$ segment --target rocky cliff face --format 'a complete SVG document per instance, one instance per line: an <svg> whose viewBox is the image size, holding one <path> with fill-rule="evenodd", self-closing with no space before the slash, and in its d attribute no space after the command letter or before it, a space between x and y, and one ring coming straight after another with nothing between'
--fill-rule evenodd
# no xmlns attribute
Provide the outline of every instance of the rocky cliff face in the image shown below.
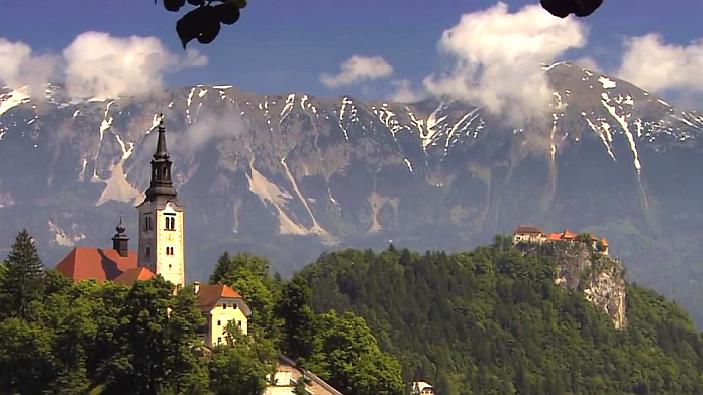
<svg viewBox="0 0 703 395"><path fill-rule="evenodd" d="M228 86L199 86L155 92L150 96L78 101L65 97L60 86L49 86L44 97L31 97L21 89L0 89L0 240L0 249L8 248L17 231L25 227L36 236L48 265L54 264L74 245L107 246L120 213L126 217L133 248L136 244L134 210L148 184L150 159L156 142L151 130L157 113L165 113L175 181L186 210L187 278L206 278L222 250L255 252L272 258L274 268L286 275L317 257L321 251L346 247L385 248L390 240L397 246L419 249L465 250L490 241L496 233L508 233L520 222L552 229L570 228L604 235L617 247L613 253L634 264L627 268L633 280L653 287L694 309L701 294L697 281L703 278L698 259L703 253L699 230L703 225L703 172L699 172L703 116L681 110L628 83L562 63L544 68L554 87L552 112L543 123L517 130L472 104L436 98L409 105L386 102L368 102L349 97L317 98L301 93L259 96Z"/></svg>
<svg viewBox="0 0 703 395"><path fill-rule="evenodd" d="M557 267L555 283L565 288L583 292L587 300L592 303L612 320L615 328L619 330L625 329L627 325L626 286L625 271L622 263L615 259L595 251L586 244L578 242L556 242L536 247L521 247L525 253L536 253L553 259Z"/></svg>

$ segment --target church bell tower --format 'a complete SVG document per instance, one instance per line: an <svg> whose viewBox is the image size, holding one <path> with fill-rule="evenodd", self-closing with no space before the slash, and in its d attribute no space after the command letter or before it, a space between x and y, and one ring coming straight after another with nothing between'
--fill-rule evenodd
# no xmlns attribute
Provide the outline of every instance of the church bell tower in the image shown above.
<svg viewBox="0 0 703 395"><path fill-rule="evenodd" d="M185 283L184 224L184 208L178 200L176 191L173 185L171 171L172 162L168 153L166 143L166 132L162 117L158 130L158 139L156 151L151 162L152 171L150 184L145 194L146 198L137 208L139 217L138 261L140 266L146 267L156 274L159 274L178 287L182 287Z"/></svg>

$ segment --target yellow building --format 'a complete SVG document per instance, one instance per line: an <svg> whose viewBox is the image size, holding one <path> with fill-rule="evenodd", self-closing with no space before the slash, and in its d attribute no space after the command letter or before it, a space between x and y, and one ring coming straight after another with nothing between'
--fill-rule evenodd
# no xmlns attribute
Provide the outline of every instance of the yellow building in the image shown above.
<svg viewBox="0 0 703 395"><path fill-rule="evenodd" d="M521 225L514 231L513 236L513 243L516 244L524 243L533 244L540 244L546 240L546 235L539 229L532 226L527 226Z"/></svg>
<svg viewBox="0 0 703 395"><path fill-rule="evenodd" d="M211 347L227 344L228 335L227 332L227 326L231 322L238 327L242 334L247 335L248 331L248 316L252 313L239 293L228 286L220 284L214 285L200 285L198 282L194 282L194 290L197 300L196 304L206 318L206 323L200 332L206 346Z"/></svg>

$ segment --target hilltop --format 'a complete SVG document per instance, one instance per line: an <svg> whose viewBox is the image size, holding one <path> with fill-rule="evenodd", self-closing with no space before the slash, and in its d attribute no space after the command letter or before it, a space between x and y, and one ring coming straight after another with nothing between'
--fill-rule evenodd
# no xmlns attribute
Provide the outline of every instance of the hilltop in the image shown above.
<svg viewBox="0 0 703 395"><path fill-rule="evenodd" d="M405 381L430 380L441 394L582 393L644 394L649 393L690 394L703 392L703 340L684 310L650 290L625 282L622 264L608 257L588 250L582 245L556 245L515 249L510 238L497 237L495 244L462 253L427 252L423 254L392 248L382 252L350 250L326 254L299 274L313 289L312 304L316 311L350 309L366 319L383 348L400 360ZM626 302L626 309L608 310L610 306ZM595 288L614 292L593 292Z"/></svg>

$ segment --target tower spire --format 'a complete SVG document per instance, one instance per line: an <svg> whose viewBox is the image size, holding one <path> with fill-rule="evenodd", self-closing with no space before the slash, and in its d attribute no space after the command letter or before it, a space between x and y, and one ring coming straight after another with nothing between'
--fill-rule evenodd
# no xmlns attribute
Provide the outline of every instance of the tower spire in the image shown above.
<svg viewBox="0 0 703 395"><path fill-rule="evenodd" d="M115 228L117 233L112 237L113 245L113 249L116 250L119 255L123 257L128 257L128 243L129 239L124 232L125 232L126 228L123 222L123 218L124 217L120 216L119 222Z"/></svg>
<svg viewBox="0 0 703 395"><path fill-rule="evenodd" d="M169 159L169 155L167 151L166 136L165 138L166 132L164 124L164 115L160 114L161 119L158 127L158 139L156 152L154 155L154 159Z"/></svg>
<svg viewBox="0 0 703 395"><path fill-rule="evenodd" d="M166 140L166 130L164 124L164 117L161 113L161 120L158 127L158 138L156 151L151 162L152 170L150 185L146 192L146 200L152 201L160 197L171 199L176 198L176 191L173 185L171 175L171 166L170 155L168 154Z"/></svg>

